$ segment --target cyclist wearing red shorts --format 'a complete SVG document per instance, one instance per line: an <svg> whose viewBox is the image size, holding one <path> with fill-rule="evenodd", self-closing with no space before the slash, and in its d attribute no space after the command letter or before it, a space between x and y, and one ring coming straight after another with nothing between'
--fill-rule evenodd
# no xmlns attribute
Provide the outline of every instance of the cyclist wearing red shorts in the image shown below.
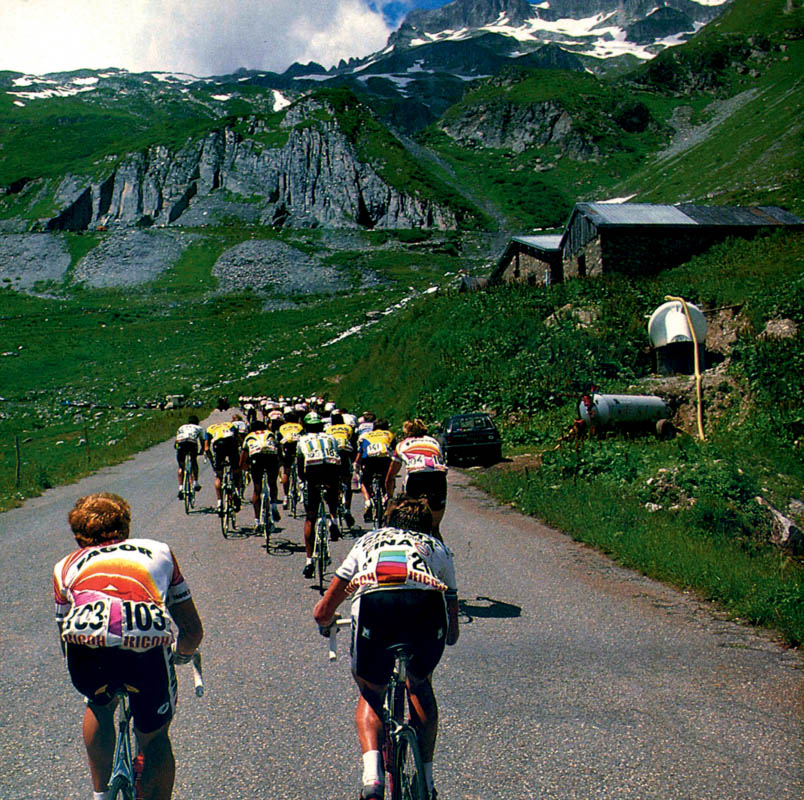
<svg viewBox="0 0 804 800"><path fill-rule="evenodd" d="M447 493L447 469L439 442L435 438L428 436L425 423L419 418L403 422L403 438L395 448L386 479L386 491L389 496L394 496L395 478L403 465L407 468L404 492L409 496L416 498L425 497L433 513L433 532L438 533L445 509Z"/></svg>
<svg viewBox="0 0 804 800"><path fill-rule="evenodd" d="M79 498L69 515L69 522L79 548L56 564L53 575L57 620L71 682L86 699L83 732L96 800L106 800L113 758L115 693L125 685L129 690L135 732L145 759L141 780L145 797L163 800L171 798L176 766L167 730L174 713L176 697L175 663L187 663L203 638L203 628L189 590L170 547L151 539L129 539L130 506L116 494L100 493Z"/></svg>
<svg viewBox="0 0 804 800"><path fill-rule="evenodd" d="M312 578L315 567L312 559L313 547L313 527L317 516L322 493L329 512L330 535L335 541L341 536L336 523L341 460L336 439L323 432L323 424L319 415L313 411L304 416L305 434L299 439L297 447L297 467L299 478L306 482L304 537L307 560L303 572L304 578Z"/></svg>
<svg viewBox="0 0 804 800"><path fill-rule="evenodd" d="M326 592L314 609L314 617L323 635L328 635L337 608L347 597L352 596L352 671L360 692L355 718L363 759L363 784L361 800L382 800L384 792L381 752L384 735L382 716L383 695L392 671L394 659L389 647L407 642L412 654L408 670L408 687L412 722L419 736L428 791L434 800L432 765L438 726L438 709L431 682L432 673L441 658L445 645L456 644L459 634L457 591L452 553L437 536L431 536L432 518L427 502L400 495L392 503L386 516L388 526L362 536L337 570Z"/></svg>

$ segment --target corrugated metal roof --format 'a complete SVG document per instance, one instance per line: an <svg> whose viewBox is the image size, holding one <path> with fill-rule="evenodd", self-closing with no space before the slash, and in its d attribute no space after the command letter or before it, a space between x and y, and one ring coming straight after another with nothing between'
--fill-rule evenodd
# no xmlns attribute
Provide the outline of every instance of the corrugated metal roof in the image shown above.
<svg viewBox="0 0 804 800"><path fill-rule="evenodd" d="M803 221L794 215L774 206L751 207L721 206L699 206L691 204L663 205L628 203L577 203L576 210L585 216L597 227L634 225L677 226L724 226L745 227L777 225L803 225Z"/></svg>
<svg viewBox="0 0 804 800"><path fill-rule="evenodd" d="M683 203L680 208L700 225L715 226L761 226L790 224L795 225L802 225L802 220L778 207L768 206L757 207L747 206L696 206Z"/></svg>
<svg viewBox="0 0 804 800"><path fill-rule="evenodd" d="M511 240L539 250L548 251L559 251L562 238L562 234L556 235L513 236Z"/></svg>
<svg viewBox="0 0 804 800"><path fill-rule="evenodd" d="M578 203L576 207L578 211L588 217L596 226L611 225L694 225L699 224L678 207L672 205L597 203Z"/></svg>

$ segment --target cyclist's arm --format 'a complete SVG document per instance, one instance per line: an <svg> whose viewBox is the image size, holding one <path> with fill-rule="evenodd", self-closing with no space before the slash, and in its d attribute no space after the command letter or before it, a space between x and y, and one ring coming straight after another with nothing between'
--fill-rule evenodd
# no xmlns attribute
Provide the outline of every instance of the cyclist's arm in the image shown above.
<svg viewBox="0 0 804 800"><path fill-rule="evenodd" d="M458 617L459 607L457 594L449 594L446 595L446 600L448 620L448 627L446 640L446 644L451 646L457 643L460 634L459 625L459 615Z"/></svg>
<svg viewBox="0 0 804 800"><path fill-rule="evenodd" d="M203 637L203 626L193 601L191 598L170 606L169 611L179 630L176 646L176 652L182 655L192 655L197 649Z"/></svg>
<svg viewBox="0 0 804 800"><path fill-rule="evenodd" d="M332 624L337 608L347 598L346 588L348 584L344 579L334 576L331 581L325 593L318 602L315 607L313 613L314 618L318 625L323 628L327 628Z"/></svg>

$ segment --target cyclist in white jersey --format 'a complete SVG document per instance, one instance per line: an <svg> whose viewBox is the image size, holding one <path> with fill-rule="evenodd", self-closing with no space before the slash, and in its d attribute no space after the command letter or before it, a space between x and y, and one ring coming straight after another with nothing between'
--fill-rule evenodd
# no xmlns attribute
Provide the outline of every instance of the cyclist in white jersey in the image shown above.
<svg viewBox="0 0 804 800"><path fill-rule="evenodd" d="M79 498L68 517L78 548L54 567L53 578L57 622L71 680L86 702L82 728L96 800L107 800L115 739L114 716L116 690L128 686L135 732L145 759L141 781L145 798L170 800L176 767L168 732L176 701L175 664L189 661L203 637L203 628L189 590L170 547L160 542L142 538L129 539L131 511L127 502L116 494L100 493Z"/></svg>
<svg viewBox="0 0 804 800"><path fill-rule="evenodd" d="M184 463L187 454L191 455L192 471L195 491L199 491L201 487L198 481L198 469L197 456L203 452L205 444L205 433L199 422L199 418L195 415L190 415L187 423L179 427L177 431L174 444L178 465L178 498L183 500Z"/></svg>
<svg viewBox="0 0 804 800"><path fill-rule="evenodd" d="M432 514L425 500L399 495L390 506L386 518L388 527L364 535L353 547L346 559L338 568L326 592L314 609L314 617L323 635L328 635L338 606L351 595L353 628L352 671L360 692L355 718L363 759L363 786L360 800L382 800L384 792L381 752L383 738L382 705L385 688L392 672L394 658L389 648L395 644L408 643L412 654L408 669L408 686L412 722L419 735L428 791L434 800L432 765L438 726L438 709L431 682L432 672L442 656L445 645L456 644L459 634L457 591L452 553L437 536L428 535L432 528Z"/></svg>

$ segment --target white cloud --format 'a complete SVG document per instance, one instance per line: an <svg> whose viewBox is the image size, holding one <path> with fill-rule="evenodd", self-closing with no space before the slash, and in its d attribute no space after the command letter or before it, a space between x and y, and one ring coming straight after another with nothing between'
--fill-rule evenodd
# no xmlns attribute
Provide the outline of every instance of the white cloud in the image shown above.
<svg viewBox="0 0 804 800"><path fill-rule="evenodd" d="M291 63L314 60L328 67L343 58L366 55L384 47L391 30L376 5L367 0L0 0L0 69L37 74L78 69L116 67L136 71L179 71L201 76L230 73L241 67L283 72Z"/></svg>

